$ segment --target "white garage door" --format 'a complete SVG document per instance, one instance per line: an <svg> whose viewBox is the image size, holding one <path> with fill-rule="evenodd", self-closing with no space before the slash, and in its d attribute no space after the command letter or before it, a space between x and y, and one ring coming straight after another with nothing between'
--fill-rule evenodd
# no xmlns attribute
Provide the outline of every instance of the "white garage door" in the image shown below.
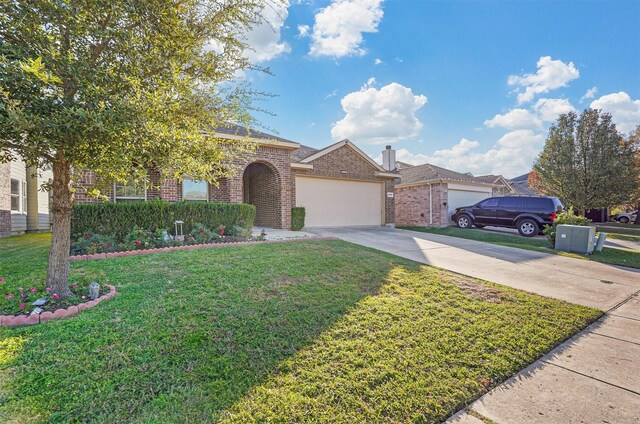
<svg viewBox="0 0 640 424"><path fill-rule="evenodd" d="M296 204L306 208L305 226L310 227L334 226L379 225L383 224L383 183L337 180L318 178L303 177L297 176L296 181Z"/></svg>
<svg viewBox="0 0 640 424"><path fill-rule="evenodd" d="M473 205L478 202L486 198L491 196L491 192L487 192L464 190L454 189L448 188L448 204L449 218L454 213L456 208L464 206L468 206Z"/></svg>

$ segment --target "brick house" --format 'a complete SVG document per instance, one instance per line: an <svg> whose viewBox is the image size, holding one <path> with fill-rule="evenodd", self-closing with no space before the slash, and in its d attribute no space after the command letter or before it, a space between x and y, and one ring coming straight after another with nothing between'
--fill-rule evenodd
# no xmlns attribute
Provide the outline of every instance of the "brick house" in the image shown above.
<svg viewBox="0 0 640 424"><path fill-rule="evenodd" d="M251 157L236 159L234 164L238 171L234 176L219 180L217 186L203 181L168 179L161 180L159 172L152 170L147 171L148 184L132 185L116 183L104 194L112 201L150 200L159 199L167 201L209 201L252 204L256 206L256 226L289 229L291 222L291 208L295 206L305 206L307 215L306 226L380 225L394 222L394 207L392 193L397 173L388 172L348 140L344 140L322 149L311 148L290 140L236 126L217 128L214 136L221 138L242 138L258 144L258 148ZM95 198L86 195L86 189L95 184L95 175L89 170L81 176L76 194L76 202L97 202Z"/></svg>
<svg viewBox="0 0 640 424"><path fill-rule="evenodd" d="M503 177L491 175L475 177L470 174L460 173L429 164L413 166L405 163L397 163L400 175L400 181L395 186L395 215L396 225L403 226L432 226L443 227L451 224L451 216L457 207L472 205L485 198L496 195L513 194L513 190Z"/></svg>

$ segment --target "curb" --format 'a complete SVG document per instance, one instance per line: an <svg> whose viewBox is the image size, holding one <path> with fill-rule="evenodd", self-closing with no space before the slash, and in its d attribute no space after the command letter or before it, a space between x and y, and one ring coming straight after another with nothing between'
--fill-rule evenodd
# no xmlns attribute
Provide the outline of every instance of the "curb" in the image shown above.
<svg viewBox="0 0 640 424"><path fill-rule="evenodd" d="M52 312L48 310L37 315L0 315L0 327L14 327L19 326L34 325L75 315L84 310L89 309L99 304L101 301L109 299L116 295L117 291L115 286L107 285L110 291L94 300L75 305L70 306L64 309L58 309Z"/></svg>
<svg viewBox="0 0 640 424"><path fill-rule="evenodd" d="M318 237L314 238L303 238L284 240L251 241L241 242L219 243L213 243L193 245L188 245L141 250L123 251L108 253L69 256L69 261L95 260L143 255L176 251L193 250L208 248L221 248L235 246L244 246L262 244L274 244L305 241L326 241L341 240L336 237Z"/></svg>

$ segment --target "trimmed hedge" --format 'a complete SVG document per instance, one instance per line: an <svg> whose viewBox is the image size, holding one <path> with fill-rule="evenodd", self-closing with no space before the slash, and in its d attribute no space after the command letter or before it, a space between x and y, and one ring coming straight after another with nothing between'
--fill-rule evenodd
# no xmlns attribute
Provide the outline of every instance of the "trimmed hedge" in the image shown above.
<svg viewBox="0 0 640 424"><path fill-rule="evenodd" d="M72 236L89 231L94 233L113 236L118 240L123 240L126 234L136 227L149 230L166 229L172 234L174 233L174 221L179 220L184 221L183 228L184 234L189 234L197 223L211 229L216 229L221 226L230 229L236 226L249 230L253 227L256 211L254 205L242 204L197 202L181 202L173 203L158 200L149 202L142 201L138 202L98 203L74 204L71 231Z"/></svg>
<svg viewBox="0 0 640 424"><path fill-rule="evenodd" d="M306 212L304 207L294 207L291 211L291 229L294 231L299 231L303 229L305 224L305 220Z"/></svg>

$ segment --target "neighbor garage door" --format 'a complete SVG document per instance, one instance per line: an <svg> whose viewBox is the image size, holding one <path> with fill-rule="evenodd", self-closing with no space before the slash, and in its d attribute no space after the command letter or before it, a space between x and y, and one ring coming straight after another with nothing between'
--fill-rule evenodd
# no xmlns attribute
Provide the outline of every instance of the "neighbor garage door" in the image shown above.
<svg viewBox="0 0 640 424"><path fill-rule="evenodd" d="M456 208L464 206L470 206L486 198L491 196L491 189L489 188L469 186L459 185L454 185L456 186L449 185L448 192L448 204L449 218L454 213Z"/></svg>
<svg viewBox="0 0 640 424"><path fill-rule="evenodd" d="M303 177L297 176L296 181L296 205L305 207L306 212L305 227L335 226L378 225L383 224L383 183L340 180L321 178Z"/></svg>

